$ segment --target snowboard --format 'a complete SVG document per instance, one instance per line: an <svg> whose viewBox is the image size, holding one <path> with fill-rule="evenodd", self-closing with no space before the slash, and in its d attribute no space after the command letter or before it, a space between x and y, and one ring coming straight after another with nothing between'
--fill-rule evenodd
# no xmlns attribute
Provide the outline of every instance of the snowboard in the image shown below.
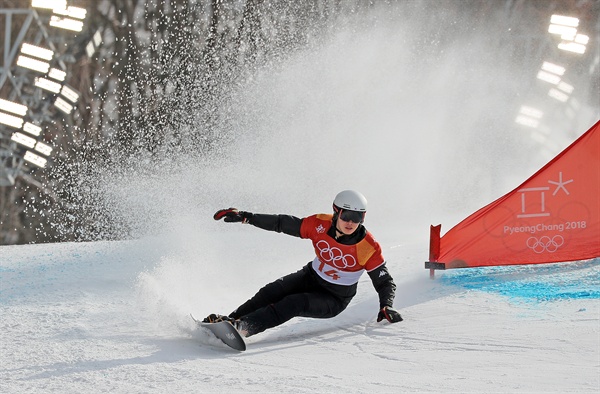
<svg viewBox="0 0 600 394"><path fill-rule="evenodd" d="M231 323L225 321L221 322L213 323L205 323L194 318L194 316L190 315L196 324L201 328L209 330L213 334L225 344L230 347L236 350L241 351L246 351L246 344L243 338L240 334L234 327Z"/></svg>

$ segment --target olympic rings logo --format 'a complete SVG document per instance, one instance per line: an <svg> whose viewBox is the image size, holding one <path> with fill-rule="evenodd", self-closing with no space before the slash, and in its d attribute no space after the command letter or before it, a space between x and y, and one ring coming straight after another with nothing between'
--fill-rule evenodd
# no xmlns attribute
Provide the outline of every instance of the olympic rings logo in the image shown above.
<svg viewBox="0 0 600 394"><path fill-rule="evenodd" d="M331 247L325 240L321 240L316 243L316 247L319 251L319 255L323 262L332 263L333 266L339 269L343 269L350 268L356 266L357 262L354 256L347 254L343 254L342 250L336 247Z"/></svg>
<svg viewBox="0 0 600 394"><path fill-rule="evenodd" d="M540 238L535 237L531 237L526 241L526 245L535 252L539 254L545 252L553 253L557 251L564 243L564 238L560 235L556 235L551 238L548 236L543 236Z"/></svg>

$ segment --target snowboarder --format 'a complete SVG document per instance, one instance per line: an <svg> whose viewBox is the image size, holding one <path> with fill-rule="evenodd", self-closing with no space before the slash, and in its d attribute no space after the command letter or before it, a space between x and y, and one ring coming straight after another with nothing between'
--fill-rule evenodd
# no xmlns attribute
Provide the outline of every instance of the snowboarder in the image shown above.
<svg viewBox="0 0 600 394"><path fill-rule="evenodd" d="M286 215L255 214L231 208L218 210L214 216L215 221L222 219L226 222L247 223L265 230L280 232L312 241L317 256L300 270L266 285L255 295L227 316L211 314L203 322L230 321L246 338L279 325L297 316L317 318L329 318L337 315L344 310L356 294L358 281L363 272L367 271L378 294L380 306L377 323L385 319L392 323L403 321L399 312L393 308L396 286L386 267L380 246L363 224L367 208L367 200L361 193L351 190L346 190L337 194L333 203L333 214L318 214L302 218Z"/></svg>

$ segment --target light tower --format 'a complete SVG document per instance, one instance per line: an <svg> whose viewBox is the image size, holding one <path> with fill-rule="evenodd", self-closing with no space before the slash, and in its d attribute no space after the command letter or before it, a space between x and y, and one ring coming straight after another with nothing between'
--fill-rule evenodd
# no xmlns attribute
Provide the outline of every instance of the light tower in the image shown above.
<svg viewBox="0 0 600 394"><path fill-rule="evenodd" d="M52 162L53 143L45 138L45 132L54 125L56 117L61 117L68 124L80 95L77 91L67 84L68 64L76 61L74 53L89 54L89 50L73 50L72 45L75 37L84 30L87 10L69 5L66 0L32 0L30 9L0 9L0 15L5 23L0 71L0 186L10 186L14 184L17 177L47 166ZM96 48L101 41L100 37L95 36L92 41Z"/></svg>

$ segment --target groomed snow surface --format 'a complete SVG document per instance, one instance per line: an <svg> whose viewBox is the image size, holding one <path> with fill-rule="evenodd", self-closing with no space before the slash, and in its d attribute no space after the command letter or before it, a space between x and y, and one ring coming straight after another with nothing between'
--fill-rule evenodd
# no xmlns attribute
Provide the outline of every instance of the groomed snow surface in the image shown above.
<svg viewBox="0 0 600 394"><path fill-rule="evenodd" d="M398 287L396 303L405 320L397 324L375 323L378 301L367 275L363 275L357 296L342 315L328 320L297 319L248 339L248 350L242 353L231 350L207 334L197 331L188 315L204 316L212 312L228 313L267 282L301 267L310 257L310 242L245 226L217 224L210 238L214 248L221 243L223 258L179 253L158 239L123 242L72 243L48 245L8 246L0 247L0 393L90 393L94 392L129 393L272 392L314 393L413 392L596 392L600 388L599 283L599 261L531 267L515 267L438 272L434 281L422 265L427 243L425 239L408 244L382 244ZM267 239L270 248L257 247Z"/></svg>

